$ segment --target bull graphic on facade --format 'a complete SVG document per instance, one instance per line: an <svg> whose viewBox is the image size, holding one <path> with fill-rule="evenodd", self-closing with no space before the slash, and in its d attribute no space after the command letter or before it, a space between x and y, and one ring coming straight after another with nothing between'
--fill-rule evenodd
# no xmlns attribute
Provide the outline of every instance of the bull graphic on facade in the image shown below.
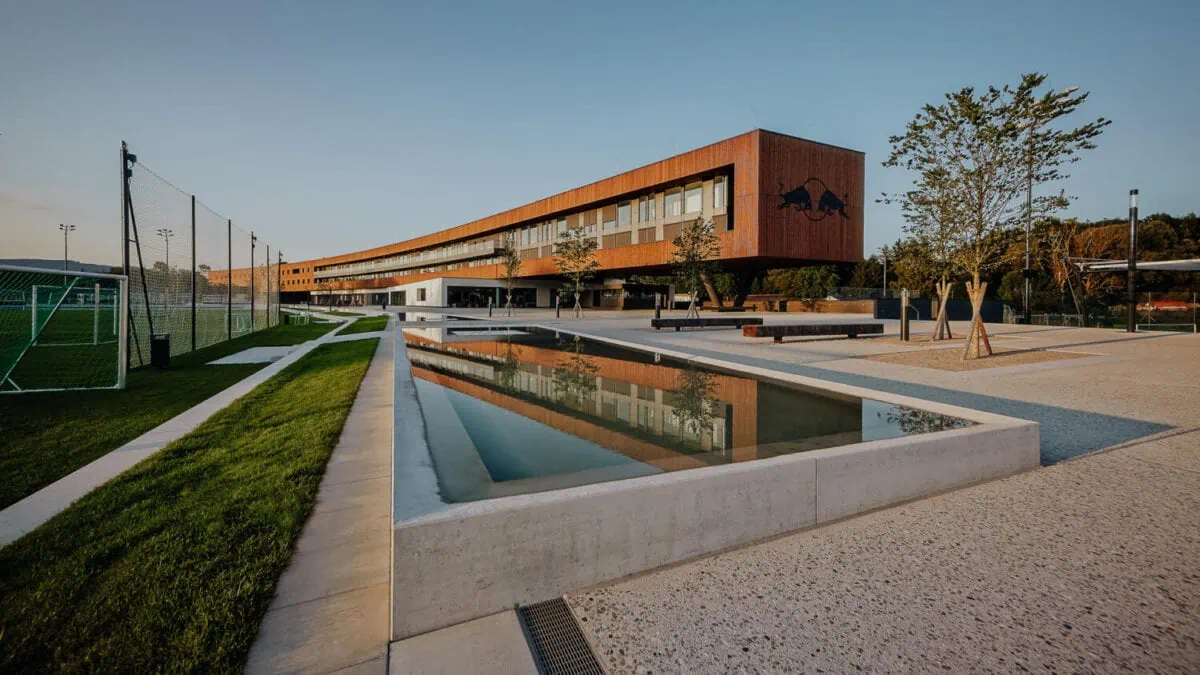
<svg viewBox="0 0 1200 675"><path fill-rule="evenodd" d="M811 221L819 221L828 216L836 214L847 219L846 202L848 195L839 198L821 179L813 177L793 189L785 191L783 183L779 183L779 195L782 202L778 205L779 209L793 208L797 211L802 213ZM812 196L815 193L821 194L814 207Z"/></svg>
<svg viewBox="0 0 1200 675"><path fill-rule="evenodd" d="M811 196L803 184L785 193L783 190L783 184L780 182L780 195L783 201L779 204L778 209L784 209L790 207L794 207L801 212L811 211L813 206Z"/></svg>

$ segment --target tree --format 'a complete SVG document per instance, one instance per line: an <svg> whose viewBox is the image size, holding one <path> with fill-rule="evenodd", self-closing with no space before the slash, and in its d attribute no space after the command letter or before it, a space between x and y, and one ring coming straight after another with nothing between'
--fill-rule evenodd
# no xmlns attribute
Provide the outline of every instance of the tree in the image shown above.
<svg viewBox="0 0 1200 675"><path fill-rule="evenodd" d="M715 272L717 266L711 261L720 255L719 240L713 229L712 221L698 218L684 224L673 242L674 246L670 260L675 267L675 276L680 286L688 292L690 300L686 316L699 318L699 313L696 304L696 298L707 280L708 275Z"/></svg>
<svg viewBox="0 0 1200 675"><path fill-rule="evenodd" d="M513 286L522 266L522 260L517 245L516 232L510 231L504 234L503 243L503 250L501 256L501 263L506 285L506 301L505 308L508 316L512 316L512 305L511 305Z"/></svg>
<svg viewBox="0 0 1200 675"><path fill-rule="evenodd" d="M849 285L856 288L883 288L883 267L881 261L876 255L872 255L863 261L855 264L849 280Z"/></svg>
<svg viewBox="0 0 1200 675"><path fill-rule="evenodd" d="M582 313L580 298L582 291L583 282L593 276L600 264L596 258L597 241L594 236L588 234L582 224L577 223L567 229L559 239L555 260L558 270L571 281L575 301L574 306L575 317L579 318Z"/></svg>
<svg viewBox="0 0 1200 675"><path fill-rule="evenodd" d="M1066 206L1070 199L1062 192L1038 196L1027 211L1021 202L1028 186L1035 188L1065 179L1064 165L1078 161L1080 152L1096 147L1093 141L1110 122L1102 118L1073 129L1053 129L1051 123L1075 111L1089 96L1074 91L1036 93L1047 78L1041 73L1024 74L1018 87L989 88L978 95L972 86L947 94L942 105L926 104L908 124L903 135L889 137L893 149L883 166L904 168L916 174L913 190L883 199L899 203L908 222L923 245L931 247L944 240L949 248L954 266L971 275L968 292L976 309L967 350L978 353L980 344L988 344L978 309L987 286L981 283L981 274L1002 262L1007 239L1004 235L1025 215L1043 217Z"/></svg>
<svg viewBox="0 0 1200 675"><path fill-rule="evenodd" d="M769 271L762 286L768 291L803 300L814 300L823 299L830 295L838 285L839 279L833 268L828 266L820 266L795 269L778 269Z"/></svg>
<svg viewBox="0 0 1200 675"><path fill-rule="evenodd" d="M1060 290L1068 290L1085 327L1089 322L1089 301L1104 292L1119 289L1125 280L1116 274L1094 273L1084 274L1077 263L1082 260L1110 259L1115 258L1122 247L1123 232L1110 228L1098 228L1082 229L1076 220L1071 219L1052 225L1047 234L1047 243L1051 257L1050 264L1051 273Z"/></svg>

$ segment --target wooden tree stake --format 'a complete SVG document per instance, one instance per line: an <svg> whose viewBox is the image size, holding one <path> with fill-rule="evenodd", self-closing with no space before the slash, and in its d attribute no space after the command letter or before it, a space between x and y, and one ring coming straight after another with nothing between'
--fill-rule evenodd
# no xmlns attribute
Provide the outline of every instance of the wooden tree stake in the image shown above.
<svg viewBox="0 0 1200 675"><path fill-rule="evenodd" d="M953 339L948 319L948 316L946 307L953 284L944 280L935 284L938 297L938 312L933 334L933 340Z"/></svg>
<svg viewBox="0 0 1200 675"><path fill-rule="evenodd" d="M981 282L977 287L973 282L967 281L967 290L972 304L973 318L962 360L977 358L993 354L982 318L981 309L988 282Z"/></svg>

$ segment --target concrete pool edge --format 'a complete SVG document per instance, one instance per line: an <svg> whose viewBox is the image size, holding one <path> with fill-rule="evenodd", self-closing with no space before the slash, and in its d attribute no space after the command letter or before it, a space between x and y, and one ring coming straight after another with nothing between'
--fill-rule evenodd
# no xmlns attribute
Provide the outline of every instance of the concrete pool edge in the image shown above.
<svg viewBox="0 0 1200 675"><path fill-rule="evenodd" d="M887 402L975 421L972 427L863 443L693 471L683 471L523 495L450 505L441 503L402 336L397 336L395 418L393 446L394 486L392 549L392 640L398 640L628 576L965 485L1010 475L1040 465L1038 423L968 409L634 344L554 327L538 327L771 380Z"/></svg>

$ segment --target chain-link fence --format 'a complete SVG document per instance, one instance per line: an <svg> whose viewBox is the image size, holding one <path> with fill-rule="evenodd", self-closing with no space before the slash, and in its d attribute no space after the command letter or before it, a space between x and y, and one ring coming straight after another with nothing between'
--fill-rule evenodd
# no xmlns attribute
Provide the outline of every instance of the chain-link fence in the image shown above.
<svg viewBox="0 0 1200 675"><path fill-rule="evenodd" d="M253 236L153 172L131 155L126 155L126 188L125 223L129 293L130 336L129 365L134 368L150 362L152 336L168 336L171 355L181 354L278 324L279 287L278 250Z"/></svg>

